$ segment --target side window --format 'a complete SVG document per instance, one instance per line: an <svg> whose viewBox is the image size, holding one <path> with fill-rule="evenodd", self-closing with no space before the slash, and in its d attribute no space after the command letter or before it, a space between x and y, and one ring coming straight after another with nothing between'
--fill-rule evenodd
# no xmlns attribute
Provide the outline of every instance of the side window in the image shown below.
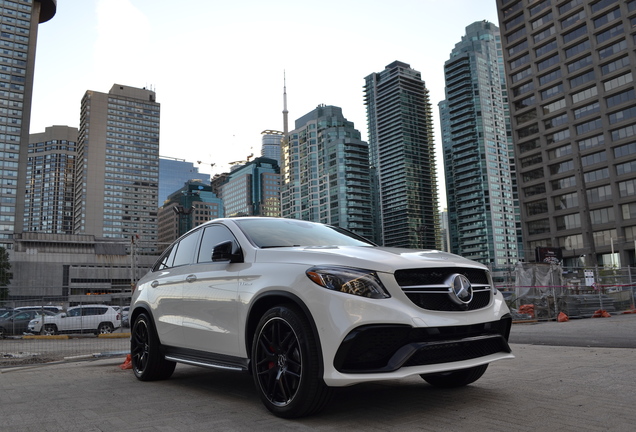
<svg viewBox="0 0 636 432"><path fill-rule="evenodd" d="M72 309L68 311L67 316L72 317L76 317L81 315L81 308L75 308L77 309Z"/></svg>
<svg viewBox="0 0 636 432"><path fill-rule="evenodd" d="M157 263L153 269L153 271L156 271L171 267L176 253L178 244L173 244L169 250L165 252L161 259Z"/></svg>
<svg viewBox="0 0 636 432"><path fill-rule="evenodd" d="M200 230L198 230L185 237L176 245L176 253L174 259L173 266L177 266L190 264L193 258L195 249L198 245Z"/></svg>
<svg viewBox="0 0 636 432"><path fill-rule="evenodd" d="M236 243L236 241L233 235L227 227L220 225L212 225L205 228L197 261L199 263L208 262L212 262L212 252L215 246L226 241L232 241Z"/></svg>

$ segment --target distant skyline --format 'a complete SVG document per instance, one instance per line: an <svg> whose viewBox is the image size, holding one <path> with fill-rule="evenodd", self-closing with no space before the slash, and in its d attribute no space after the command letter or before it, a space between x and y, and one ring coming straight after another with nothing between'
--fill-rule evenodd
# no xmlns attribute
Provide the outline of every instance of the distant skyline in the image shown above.
<svg viewBox="0 0 636 432"><path fill-rule="evenodd" d="M496 0L397 0L390 2L362 0L310 2L249 0L238 2L211 0L185 0L179 3L144 0L58 0L57 13L52 20L39 27L30 133L43 132L46 126L63 125L78 127L81 99L87 89L106 93L114 83L155 89L161 108L161 156L176 157L194 162L202 160L199 171L214 174L229 170L229 163L261 152L261 131L268 129L282 130L283 74L285 70L290 124L321 104L338 106L368 142L363 90L364 77L380 70L395 60L406 62L421 73L429 91L434 117L441 210L445 204L438 102L444 99L444 63L470 23L484 19L497 24Z"/></svg>

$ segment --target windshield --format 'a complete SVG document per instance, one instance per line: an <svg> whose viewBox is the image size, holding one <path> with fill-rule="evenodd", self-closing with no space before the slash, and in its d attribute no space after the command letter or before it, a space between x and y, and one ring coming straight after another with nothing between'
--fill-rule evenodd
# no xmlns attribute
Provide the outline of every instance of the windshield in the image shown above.
<svg viewBox="0 0 636 432"><path fill-rule="evenodd" d="M354 234L340 228L316 223L289 219L234 219L237 224L245 234L257 247L264 248L300 246L374 246L374 244Z"/></svg>

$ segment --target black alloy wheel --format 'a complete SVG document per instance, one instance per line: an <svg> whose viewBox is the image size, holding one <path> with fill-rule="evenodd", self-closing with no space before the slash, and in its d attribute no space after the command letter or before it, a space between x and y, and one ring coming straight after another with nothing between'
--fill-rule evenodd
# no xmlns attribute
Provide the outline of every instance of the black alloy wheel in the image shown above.
<svg viewBox="0 0 636 432"><path fill-rule="evenodd" d="M307 319L295 307L283 305L270 309L261 319L257 327L252 346L252 371L255 383L262 401L271 412L280 417L293 418L312 414L322 409L329 400L332 392L325 384L321 374L319 352L315 338Z"/></svg>
<svg viewBox="0 0 636 432"><path fill-rule="evenodd" d="M175 370L176 363L165 359L161 352L160 342L152 323L146 314L142 313L135 320L131 334L131 360L133 372L137 378L143 381L161 380L169 378Z"/></svg>

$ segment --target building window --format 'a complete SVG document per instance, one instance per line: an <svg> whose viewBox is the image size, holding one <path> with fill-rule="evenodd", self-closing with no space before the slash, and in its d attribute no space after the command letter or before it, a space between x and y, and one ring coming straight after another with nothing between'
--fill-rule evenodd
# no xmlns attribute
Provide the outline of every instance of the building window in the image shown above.
<svg viewBox="0 0 636 432"><path fill-rule="evenodd" d="M528 222L527 225L528 230L528 234L533 235L545 233L550 233L550 225L548 219L540 219L540 220Z"/></svg>
<svg viewBox="0 0 636 432"><path fill-rule="evenodd" d="M573 8L583 3L583 0L570 0L570 1L560 6L559 5L558 11L559 9L559 14L563 14L567 12Z"/></svg>
<svg viewBox="0 0 636 432"><path fill-rule="evenodd" d="M606 103L608 108L636 99L636 91L632 88L628 90L614 95L606 98Z"/></svg>
<svg viewBox="0 0 636 432"><path fill-rule="evenodd" d="M600 27L604 25L621 17L620 8L616 8L599 17L593 20L594 26L595 29Z"/></svg>
<svg viewBox="0 0 636 432"><path fill-rule="evenodd" d="M557 69L549 73L539 77L539 84L542 86L557 79L561 77L561 69Z"/></svg>
<svg viewBox="0 0 636 432"><path fill-rule="evenodd" d="M636 126L632 125L622 128L614 130L611 131L611 136L613 141L617 141L622 139L636 135Z"/></svg>
<svg viewBox="0 0 636 432"><path fill-rule="evenodd" d="M614 211L613 207L608 207L606 208L598 209L590 211L591 224L599 224L610 223L615 221L614 216Z"/></svg>
<svg viewBox="0 0 636 432"><path fill-rule="evenodd" d="M544 122L545 130L555 127L559 126L568 122L568 117L567 113L564 113L560 115L545 121Z"/></svg>
<svg viewBox="0 0 636 432"><path fill-rule="evenodd" d="M557 48L557 44L556 40L554 40L536 49L535 50L535 57L539 57L548 53L555 50Z"/></svg>
<svg viewBox="0 0 636 432"><path fill-rule="evenodd" d="M622 23L609 29L603 32L596 35L597 44L600 44L608 40L624 33L624 29Z"/></svg>
<svg viewBox="0 0 636 432"><path fill-rule="evenodd" d="M530 166L543 163L542 157L540 153L534 155L528 156L520 159L521 166L524 168Z"/></svg>
<svg viewBox="0 0 636 432"><path fill-rule="evenodd" d="M578 142L579 150L582 151L592 148L597 146L604 145L605 141L604 139L604 135L601 134L596 136L592 137L579 141Z"/></svg>
<svg viewBox="0 0 636 432"><path fill-rule="evenodd" d="M566 59L588 50L592 47L589 40L584 40L586 41L581 42L578 44L565 50L565 55Z"/></svg>
<svg viewBox="0 0 636 432"><path fill-rule="evenodd" d="M600 104L597 102L595 102L591 104L574 110L574 115L575 119L579 119L592 114L600 111Z"/></svg>
<svg viewBox="0 0 636 432"><path fill-rule="evenodd" d="M603 186L587 190L588 203L591 204L600 202L612 199L611 187L608 185Z"/></svg>
<svg viewBox="0 0 636 432"><path fill-rule="evenodd" d="M572 154L572 145L570 144L566 144L568 145L565 145L549 151L548 154L549 159L554 159L562 157L568 155Z"/></svg>
<svg viewBox="0 0 636 432"><path fill-rule="evenodd" d="M576 39L582 36L587 34L587 26L585 23L584 25L567 33L563 34L563 44L567 44Z"/></svg>
<svg viewBox="0 0 636 432"><path fill-rule="evenodd" d="M569 129L566 129L561 131L552 133L545 136L546 140L546 144L550 145L551 144L567 139L570 137L570 133Z"/></svg>
<svg viewBox="0 0 636 432"><path fill-rule="evenodd" d="M598 170L589 172L588 173L584 173L584 180L586 183L590 183L596 181L603 180L609 178L609 169L607 168L603 168Z"/></svg>
<svg viewBox="0 0 636 432"><path fill-rule="evenodd" d="M636 117L636 106L630 107L623 110L612 113L609 116L609 123L614 124L624 120L629 119Z"/></svg>
<svg viewBox="0 0 636 432"><path fill-rule="evenodd" d="M553 199L555 210L561 210L565 209L578 207L578 196L576 192L565 194L556 196Z"/></svg>
<svg viewBox="0 0 636 432"><path fill-rule="evenodd" d="M574 162L571 160L557 164L551 165L549 167L550 172L552 175L559 174L571 171L574 169Z"/></svg>
<svg viewBox="0 0 636 432"><path fill-rule="evenodd" d="M557 230L564 230L581 228L580 213L575 213L573 214L556 217L555 219Z"/></svg>
<svg viewBox="0 0 636 432"><path fill-rule="evenodd" d="M602 128L602 120L599 118L577 125L576 126L576 130L577 134L581 135L588 132L593 131L593 130Z"/></svg>
<svg viewBox="0 0 636 432"><path fill-rule="evenodd" d="M542 107L544 115L545 114L549 114L551 113L559 110L565 108L566 104L565 99L563 98L548 104L547 104Z"/></svg>
<svg viewBox="0 0 636 432"><path fill-rule="evenodd" d="M536 63L538 71L542 71L550 67L559 63L560 62L560 58L558 53L556 53L556 54L540 62Z"/></svg>
<svg viewBox="0 0 636 432"><path fill-rule="evenodd" d="M556 29L554 25L551 25L551 26L533 35L533 40L535 44L536 44L549 37L555 34L556 33Z"/></svg>
<svg viewBox="0 0 636 432"><path fill-rule="evenodd" d="M629 203L621 206L622 211L623 219L624 220L636 219L636 203Z"/></svg>
<svg viewBox="0 0 636 432"><path fill-rule="evenodd" d="M526 206L527 215L529 216L546 213L548 212L547 201L546 199L527 203Z"/></svg>
<svg viewBox="0 0 636 432"><path fill-rule="evenodd" d="M625 163L616 165L616 167L615 167L617 175L621 175L636 172L636 161L632 161Z"/></svg>
<svg viewBox="0 0 636 432"><path fill-rule="evenodd" d="M559 84L545 90L541 91L540 95L542 100L548 99L561 93L563 93L563 84Z"/></svg>
<svg viewBox="0 0 636 432"><path fill-rule="evenodd" d="M551 184L552 190L554 191L567 188L576 186L576 180L575 176L571 176L561 179L552 181Z"/></svg>
<svg viewBox="0 0 636 432"><path fill-rule="evenodd" d="M581 11L561 21L561 29L565 29L577 23L585 20L586 16L585 10L581 10Z"/></svg>
<svg viewBox="0 0 636 432"><path fill-rule="evenodd" d="M573 88L579 86L595 79L595 76L594 69L583 74L573 78L569 80L570 88Z"/></svg>
<svg viewBox="0 0 636 432"><path fill-rule="evenodd" d="M539 179L543 179L544 177L543 168L539 168L534 170L532 170L521 174L524 182L528 182Z"/></svg>
<svg viewBox="0 0 636 432"><path fill-rule="evenodd" d="M588 55L571 63L567 64L568 72L572 73L585 67L592 65L593 61L592 60L592 55Z"/></svg>
<svg viewBox="0 0 636 432"><path fill-rule="evenodd" d="M593 97L597 95L598 94L598 90L595 86L590 88L586 89L573 94L572 95L572 100L573 104L580 102Z"/></svg>
<svg viewBox="0 0 636 432"><path fill-rule="evenodd" d="M599 56L601 60L608 57L613 55L627 50L627 44L625 40L621 40L608 47L598 50Z"/></svg>
<svg viewBox="0 0 636 432"><path fill-rule="evenodd" d="M524 195L527 197L545 193L546 192L546 188L544 183L541 183L541 184L524 188Z"/></svg>
<svg viewBox="0 0 636 432"><path fill-rule="evenodd" d="M620 197L625 197L632 196L636 195L636 179L633 179L622 182L618 183Z"/></svg>

